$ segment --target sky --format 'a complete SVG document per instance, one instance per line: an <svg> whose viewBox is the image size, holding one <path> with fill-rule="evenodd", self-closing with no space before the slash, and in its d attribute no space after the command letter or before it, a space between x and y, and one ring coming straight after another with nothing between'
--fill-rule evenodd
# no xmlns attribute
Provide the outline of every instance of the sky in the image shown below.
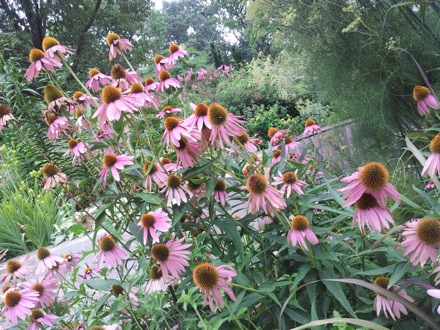
<svg viewBox="0 0 440 330"><path fill-rule="evenodd" d="M152 0L152 1L154 4L154 8L157 9L162 9L162 4L163 0Z"/></svg>

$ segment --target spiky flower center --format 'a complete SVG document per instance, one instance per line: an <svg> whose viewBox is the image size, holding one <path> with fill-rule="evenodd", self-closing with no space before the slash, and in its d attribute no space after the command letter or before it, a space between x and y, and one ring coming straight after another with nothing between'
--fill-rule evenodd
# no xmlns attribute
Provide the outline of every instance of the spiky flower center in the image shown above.
<svg viewBox="0 0 440 330"><path fill-rule="evenodd" d="M116 164L117 162L117 156L114 154L106 154L103 159L103 163L105 167L110 168Z"/></svg>
<svg viewBox="0 0 440 330"><path fill-rule="evenodd" d="M80 91L76 91L75 93L74 91L73 98L76 99L77 99L84 95L84 93Z"/></svg>
<svg viewBox="0 0 440 330"><path fill-rule="evenodd" d="M157 172L158 168L159 167L155 164L151 165L153 163L149 161L145 161L144 165L143 166L143 170L144 174L148 175L152 175ZM151 166L151 168L149 167Z"/></svg>
<svg viewBox="0 0 440 330"><path fill-rule="evenodd" d="M154 62L156 65L159 64L162 59L164 59L164 56L163 56L159 54L158 54L154 56Z"/></svg>
<svg viewBox="0 0 440 330"><path fill-rule="evenodd" d="M249 173L252 168L252 166L248 164L249 165L246 165L244 169L242 171L243 175L245 175L245 176L249 174Z"/></svg>
<svg viewBox="0 0 440 330"><path fill-rule="evenodd" d="M298 215L294 217L291 222L291 228L292 228L298 231L302 231L306 230L309 226L309 222L307 218L306 217L301 215Z"/></svg>
<svg viewBox="0 0 440 330"><path fill-rule="evenodd" d="M190 189L194 191L198 189L200 187L201 183L197 183L192 181L193 180L189 180L189 183L188 181L187 185ZM197 177L193 178L195 179L199 179L201 178L197 176Z"/></svg>
<svg viewBox="0 0 440 330"><path fill-rule="evenodd" d="M419 239L423 242L428 245L436 245L440 243L440 220L433 218L427 218L421 220L417 226L416 232Z"/></svg>
<svg viewBox="0 0 440 330"><path fill-rule="evenodd" d="M311 119L307 119L305 123L305 127L309 127L310 126L315 125L315 121Z"/></svg>
<svg viewBox="0 0 440 330"><path fill-rule="evenodd" d="M179 188L181 184L181 180L179 176L172 174L168 176L167 183L169 189L175 189Z"/></svg>
<svg viewBox="0 0 440 330"><path fill-rule="evenodd" d="M149 274L151 279L153 280L157 280L163 277L162 271L160 267L156 265L154 265L154 266L150 268Z"/></svg>
<svg viewBox="0 0 440 330"><path fill-rule="evenodd" d="M239 141L239 142L241 145L245 145L249 140L249 135L245 132L243 132L243 134L235 138Z"/></svg>
<svg viewBox="0 0 440 330"><path fill-rule="evenodd" d="M388 171L385 166L377 162L372 162L365 164L359 172L359 179L363 186L368 189L373 190L379 190L385 187L389 179L389 175Z"/></svg>
<svg viewBox="0 0 440 330"><path fill-rule="evenodd" d="M58 40L52 37L45 37L42 42L42 47L44 51L46 51L50 48L56 45L58 45L60 44Z"/></svg>
<svg viewBox="0 0 440 330"><path fill-rule="evenodd" d="M11 261L8 261L5 268L8 273L13 273L20 269L21 267L21 263L19 261L13 260L9 260Z"/></svg>
<svg viewBox="0 0 440 330"><path fill-rule="evenodd" d="M152 246L151 251L151 255L155 262L166 262L168 259L170 252L169 248L164 244L156 244Z"/></svg>
<svg viewBox="0 0 440 330"><path fill-rule="evenodd" d="M163 107L163 110L161 111L168 113L173 109L172 107L168 105L168 106Z"/></svg>
<svg viewBox="0 0 440 330"><path fill-rule="evenodd" d="M216 185L214 189L214 191L221 192L225 191L226 189L226 182L223 180L219 179L218 181L217 179Z"/></svg>
<svg viewBox="0 0 440 330"><path fill-rule="evenodd" d="M112 86L105 86L103 90L102 91L102 100L105 102L103 103L109 104L121 98L122 94L119 88Z"/></svg>
<svg viewBox="0 0 440 330"><path fill-rule="evenodd" d="M0 117L2 117L9 114L12 111L10 107L4 104L0 104Z"/></svg>
<svg viewBox="0 0 440 330"><path fill-rule="evenodd" d="M182 136L180 141L179 146L177 146L172 143L171 144L171 145L174 150L181 151L185 150L188 144L188 139Z"/></svg>
<svg viewBox="0 0 440 330"><path fill-rule="evenodd" d="M363 194L355 203L355 207L358 209L363 210L367 210L374 207L378 205L378 202L375 197L374 197L370 194Z"/></svg>
<svg viewBox="0 0 440 330"><path fill-rule="evenodd" d="M85 275L90 275L92 273L92 269L90 268L86 268L84 271Z"/></svg>
<svg viewBox="0 0 440 330"><path fill-rule="evenodd" d="M61 90L54 86L49 84L44 87L44 92L43 90L44 98L45 102L48 104L64 96Z"/></svg>
<svg viewBox="0 0 440 330"><path fill-rule="evenodd" d="M43 260L50 255L50 251L48 249L44 248L39 248L37 251L36 255L39 260Z"/></svg>
<svg viewBox="0 0 440 330"><path fill-rule="evenodd" d="M5 292L11 288L11 286L7 285L6 285L2 287L2 293L7 293Z"/></svg>
<svg viewBox="0 0 440 330"><path fill-rule="evenodd" d="M77 108L75 110L75 116L78 118L84 115L85 111L83 109Z"/></svg>
<svg viewBox="0 0 440 330"><path fill-rule="evenodd" d="M89 72L89 78L92 78L96 75L100 73L100 71L98 69L94 68L95 69L91 69Z"/></svg>
<svg viewBox="0 0 440 330"><path fill-rule="evenodd" d="M162 70L159 74L159 78L162 83L164 81L171 78L171 74L167 71L166 70Z"/></svg>
<svg viewBox="0 0 440 330"><path fill-rule="evenodd" d="M131 85L130 89L132 94L142 93L144 92L144 88L141 84L137 83L135 83Z"/></svg>
<svg viewBox="0 0 440 330"><path fill-rule="evenodd" d="M413 90L413 98L417 101L425 99L430 93L430 89L424 86L415 86Z"/></svg>
<svg viewBox="0 0 440 330"><path fill-rule="evenodd" d="M42 171L44 178L48 178L52 177L58 173L59 171L58 167L55 165L51 163L47 163L43 165L42 170Z"/></svg>
<svg viewBox="0 0 440 330"><path fill-rule="evenodd" d="M75 148L79 143L77 140L73 139L72 139L68 141L68 148L71 149Z"/></svg>
<svg viewBox="0 0 440 330"><path fill-rule="evenodd" d="M336 233L339 231L338 227L332 227L331 230L331 232Z"/></svg>
<svg viewBox="0 0 440 330"><path fill-rule="evenodd" d="M275 135L276 132L278 132L278 129L273 127L272 127L268 129L268 137L271 138Z"/></svg>
<svg viewBox="0 0 440 330"><path fill-rule="evenodd" d="M32 288L32 290L37 291L39 293L39 297L40 297L44 294L45 290L44 285L40 284L42 283L39 283L35 284Z"/></svg>
<svg viewBox="0 0 440 330"><path fill-rule="evenodd" d="M20 292L16 291L11 291L7 292L4 298L4 303L8 308L12 308L16 306L20 301L22 296L21 296Z"/></svg>
<svg viewBox="0 0 440 330"><path fill-rule="evenodd" d="M273 158L277 158L280 157L281 153L281 150L277 149L276 148L273 152Z"/></svg>
<svg viewBox="0 0 440 330"><path fill-rule="evenodd" d="M42 59L45 55L45 54L42 50L38 49L32 49L29 54L29 58L30 62L34 63Z"/></svg>
<svg viewBox="0 0 440 330"><path fill-rule="evenodd" d="M107 43L109 46L113 44L116 40L120 39L120 36L118 34L114 33L109 33L106 38Z"/></svg>
<svg viewBox="0 0 440 330"><path fill-rule="evenodd" d="M169 49L170 54L172 54L178 51L179 50L179 46L175 44L170 44Z"/></svg>
<svg viewBox="0 0 440 330"><path fill-rule="evenodd" d="M221 125L225 123L226 121L227 115L228 113L226 109L218 103L212 102L208 110L208 118L212 125Z"/></svg>
<svg viewBox="0 0 440 330"><path fill-rule="evenodd" d="M46 121L47 125L49 125L50 126L53 122L59 118L55 113L48 113L46 117Z"/></svg>
<svg viewBox="0 0 440 330"><path fill-rule="evenodd" d="M202 263L195 267L193 274L193 278L194 282L200 289L205 290L211 290L215 288L218 284L219 278L219 274L215 266L210 263Z"/></svg>
<svg viewBox="0 0 440 330"><path fill-rule="evenodd" d="M113 286L112 284L111 291L117 296L118 296L122 294L124 294L125 290L124 289L121 285L118 285L114 284Z"/></svg>
<svg viewBox="0 0 440 330"><path fill-rule="evenodd" d="M172 161L168 158L165 157L161 159L160 162L163 166L164 165L172 163Z"/></svg>
<svg viewBox="0 0 440 330"><path fill-rule="evenodd" d="M100 248L103 252L107 252L111 251L115 248L116 244L114 240L111 236L107 235L102 238L101 239L99 243Z"/></svg>
<svg viewBox="0 0 440 330"><path fill-rule="evenodd" d="M294 184L298 181L297 175L293 172L287 172L282 175L282 179L285 184L293 185Z"/></svg>
<svg viewBox="0 0 440 330"><path fill-rule="evenodd" d="M37 320L44 317L44 314L42 310L41 312L41 310L37 308L38 309L33 309L31 314L31 318L34 318L32 319Z"/></svg>
<svg viewBox="0 0 440 330"><path fill-rule="evenodd" d="M164 124L166 129L168 130L172 130L178 126L179 122L180 122L178 118L174 117L170 116L172 117L167 117Z"/></svg>
<svg viewBox="0 0 440 330"><path fill-rule="evenodd" d="M268 185L268 183L264 175L257 173L253 173L255 174L250 175L248 179L247 180L247 186L249 191L253 194L259 195L260 194L264 193Z"/></svg>
<svg viewBox="0 0 440 330"><path fill-rule="evenodd" d="M440 133L434 137L430 143L429 148L432 153L440 153Z"/></svg>
<svg viewBox="0 0 440 330"><path fill-rule="evenodd" d="M123 79L127 76L126 75L125 68L119 64L114 64L111 70L111 75L114 80Z"/></svg>
<svg viewBox="0 0 440 330"><path fill-rule="evenodd" d="M145 79L145 85L147 86L153 84L155 82L153 78L149 77Z"/></svg>
<svg viewBox="0 0 440 330"><path fill-rule="evenodd" d="M141 222L143 227L148 228L152 228L154 225L156 221L154 214L148 213L149 214L144 214L141 218Z"/></svg>
<svg viewBox="0 0 440 330"><path fill-rule="evenodd" d="M197 116L203 117L201 116L206 116L208 114L209 106L203 103L199 103L194 110L194 114Z"/></svg>
<svg viewBox="0 0 440 330"><path fill-rule="evenodd" d="M73 258L74 257L70 254L64 254L63 257L67 262L72 262Z"/></svg>
<svg viewBox="0 0 440 330"><path fill-rule="evenodd" d="M379 276L374 280L374 284L382 288L387 289L389 284L389 278L388 278L384 276Z"/></svg>

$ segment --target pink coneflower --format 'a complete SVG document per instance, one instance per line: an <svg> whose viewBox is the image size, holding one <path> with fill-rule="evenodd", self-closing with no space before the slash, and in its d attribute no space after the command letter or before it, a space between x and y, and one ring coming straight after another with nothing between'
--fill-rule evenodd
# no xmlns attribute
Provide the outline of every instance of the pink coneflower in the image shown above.
<svg viewBox="0 0 440 330"><path fill-rule="evenodd" d="M167 59L165 59L165 57L159 54L156 54L153 59L155 66L155 74L158 78L159 76L161 71L171 67L168 63Z"/></svg>
<svg viewBox="0 0 440 330"><path fill-rule="evenodd" d="M149 275L150 273L150 278L146 285L145 286L145 291L147 294L158 291L164 291L167 289L167 285L164 280L163 277L162 271L160 267L156 265L155 265L150 268Z"/></svg>
<svg viewBox="0 0 440 330"><path fill-rule="evenodd" d="M94 68L89 71L89 78L90 78L86 83L86 87L90 89L94 92L96 92L100 89L100 85L105 86L110 84L112 79L110 76L102 74L98 69Z"/></svg>
<svg viewBox="0 0 440 330"><path fill-rule="evenodd" d="M278 148L273 150L272 155L271 166L273 166L281 161L281 153L282 155L281 149Z"/></svg>
<svg viewBox="0 0 440 330"><path fill-rule="evenodd" d="M433 180L430 180L426 186L425 185L425 190L430 189L431 189L435 188L435 184L434 184Z"/></svg>
<svg viewBox="0 0 440 330"><path fill-rule="evenodd" d="M56 187L57 183L64 184L68 182L67 177L64 173L61 172L57 166L51 163L47 163L42 166L42 172L43 176L45 179L44 190L49 190Z"/></svg>
<svg viewBox="0 0 440 330"><path fill-rule="evenodd" d="M428 291L427 289L427 294L431 296L432 297L439 299L440 299L440 289L429 289ZM440 304L437 309L437 313L440 314Z"/></svg>
<svg viewBox="0 0 440 330"><path fill-rule="evenodd" d="M187 261L190 259L188 255L191 253L188 249L192 244L182 244L185 238L181 237L183 238L177 240L171 239L165 244L162 243L153 245L150 250L151 256L155 262L159 264L162 271L163 276L163 280L166 282L170 276L177 280L180 278L180 274L182 274L189 265Z"/></svg>
<svg viewBox="0 0 440 330"><path fill-rule="evenodd" d="M282 175L279 171L279 175L278 177L274 177L274 182L271 184L276 186L282 184L284 184L283 185L280 190L281 191L288 197L291 195L292 191L295 191L300 195L304 194L301 188L302 187L307 185L304 181L298 179L297 174L298 170L294 171L296 172L287 172L283 174Z"/></svg>
<svg viewBox="0 0 440 330"><path fill-rule="evenodd" d="M421 116L426 115L430 113L430 108L434 109L438 109L439 107L438 101L436 99L431 93L431 92L428 87L422 86L415 86L413 90L413 97L416 102L417 100L417 103L418 111Z"/></svg>
<svg viewBox="0 0 440 330"><path fill-rule="evenodd" d="M25 77L29 82L38 76L41 70L52 72L55 70L55 66L61 68L62 64L57 60L46 55L42 50L36 49L32 49L29 55L29 59L31 64L27 70L26 69Z"/></svg>
<svg viewBox="0 0 440 330"><path fill-rule="evenodd" d="M260 231L264 229L266 226L268 224L273 222L272 218L271 218L268 216L262 216L264 217L260 217L250 223L250 226L256 230Z"/></svg>
<svg viewBox="0 0 440 330"><path fill-rule="evenodd" d="M357 220L359 222L359 226L361 233L365 234L365 225L373 231L377 233L381 232L383 228L390 229L389 223L394 223L391 212L387 208L383 208L379 206L378 202L372 195L368 194L363 194L355 203L356 210L355 208L354 216L352 222L352 227L353 229Z"/></svg>
<svg viewBox="0 0 440 330"><path fill-rule="evenodd" d="M31 279L27 282L24 282L23 285L26 288L37 292L38 300L36 306L51 306L56 296L56 291L58 290L59 286L55 278L47 277L49 276L45 275L37 279Z"/></svg>
<svg viewBox="0 0 440 330"><path fill-rule="evenodd" d="M112 324L114 325L100 325L91 327L90 330L122 330L121 326L117 324Z"/></svg>
<svg viewBox="0 0 440 330"><path fill-rule="evenodd" d="M188 200L187 195L192 198L193 193L187 188L182 185L182 182L180 177L174 174L170 174L167 179L167 186L162 190L165 191L166 189L166 195L168 198L167 206L171 207L172 204L180 205L183 201L185 204Z"/></svg>
<svg viewBox="0 0 440 330"><path fill-rule="evenodd" d="M275 146L281 143L287 136L287 130L277 130L271 137L270 141L270 145L273 146Z"/></svg>
<svg viewBox="0 0 440 330"><path fill-rule="evenodd" d="M143 103L143 106L148 107L154 106L158 106L159 102L156 97L155 95L151 95L145 92L145 90L142 84L138 83L133 83L130 87L129 91L129 95Z"/></svg>
<svg viewBox="0 0 440 330"><path fill-rule="evenodd" d="M102 267L105 260L107 268L113 268L123 264L123 260L127 259L128 255L126 251L120 247L116 245L115 241L111 235L106 234L101 237L98 242L100 249L96 257L98 260L98 267Z"/></svg>
<svg viewBox="0 0 440 330"><path fill-rule="evenodd" d="M309 221L306 217L301 215L297 215L292 219L291 224L291 228L288 233L287 237L287 241L292 243L293 248L298 244L307 251L308 249L307 244L305 238L313 245L318 244L318 240L316 236L313 232L309 225Z"/></svg>
<svg viewBox="0 0 440 330"><path fill-rule="evenodd" d="M246 186L240 187L249 191L248 197L249 199L245 209L251 209L251 213L255 214L259 211L260 207L263 208L264 212L272 215L275 211L279 211L283 209L287 206L284 200L283 193L270 186L268 182L269 172L267 168L264 175L257 173L252 174L248 177Z"/></svg>
<svg viewBox="0 0 440 330"><path fill-rule="evenodd" d="M202 68L203 69L200 69L197 73L197 80L202 81L200 80L205 80L206 78L207 73L208 75L208 71Z"/></svg>
<svg viewBox="0 0 440 330"><path fill-rule="evenodd" d="M386 208L386 198L389 197L400 203L400 195L395 188L395 187L388 182L389 178L389 173L385 166L377 162L370 162L359 168L358 171L351 175L342 179L341 182L349 182L347 186L339 190L343 192L342 198L347 199L343 206L345 208L355 203L363 194L368 193L374 197L382 208Z"/></svg>
<svg viewBox="0 0 440 330"><path fill-rule="evenodd" d="M374 302L374 307L378 317L382 309L387 319L390 315L393 320L400 319L401 313L406 315L407 311L405 307L399 302L395 301L380 294L376 292L376 296ZM410 302L414 302L414 300L407 294L405 290L398 290L400 286L394 285L388 289L389 279L384 276L380 276L375 279L374 284L380 287L395 293Z"/></svg>
<svg viewBox="0 0 440 330"><path fill-rule="evenodd" d="M399 246L406 248L403 254L404 258L411 253L410 261L414 265L420 264L423 269L425 263L430 259L434 263L437 259L437 249L440 248L440 220L433 218L426 218L424 219L419 219L410 221L405 224L406 226L402 233L404 240Z"/></svg>
<svg viewBox="0 0 440 330"><path fill-rule="evenodd" d="M73 95L73 102L70 110L72 112L77 109L81 109L84 110L89 106L96 106L98 103L98 98L94 97L92 97L80 91L76 91Z"/></svg>
<svg viewBox="0 0 440 330"><path fill-rule="evenodd" d="M183 168L188 168L193 166L198 162L196 157L202 153L201 148L201 144L197 142L192 141L182 136L180 142L180 146L175 146L172 142L171 145L173 149L174 149L176 153L177 163L181 162Z"/></svg>
<svg viewBox="0 0 440 330"><path fill-rule="evenodd" d="M321 127L317 125L316 125L315 121L311 119L307 119L305 123L305 129L303 133L303 136L307 137L307 136L316 134L317 133L321 132Z"/></svg>
<svg viewBox="0 0 440 330"><path fill-rule="evenodd" d="M169 57L164 59L164 62L167 63L168 67L170 67L174 66L176 62L179 58L187 56L188 54L185 50L181 49L178 45L174 44L170 44L169 49L170 55Z"/></svg>
<svg viewBox="0 0 440 330"><path fill-rule="evenodd" d="M102 92L102 96L103 104L99 106L96 112L94 113L93 118L98 117L99 122L101 123L107 120L112 121L119 120L122 112L126 112L133 113L133 111L137 111L139 107L143 107L143 102L139 101L139 100L128 95L123 95L120 89L116 87L112 86L105 86Z"/></svg>
<svg viewBox="0 0 440 330"><path fill-rule="evenodd" d="M145 82L145 90L148 91L156 90L160 83L155 81L154 80L153 78L149 77L147 79L146 77L144 84Z"/></svg>
<svg viewBox="0 0 440 330"><path fill-rule="evenodd" d="M208 112L209 108L207 104L202 103L196 104L190 103L191 109L192 107L193 113L189 117L185 119L182 125L188 128L189 131L192 131L196 126L201 135L201 140L202 146L206 146L206 141L209 140L210 135L212 126L208 118Z"/></svg>
<svg viewBox="0 0 440 330"><path fill-rule="evenodd" d="M165 185L168 178L168 174L165 172L163 167L156 163L153 163L149 161L146 161L143 166L143 172L146 176L145 187L148 191L151 191L152 187L152 179L161 189Z"/></svg>
<svg viewBox="0 0 440 330"><path fill-rule="evenodd" d="M37 259L39 260L35 273L37 274L42 273L47 271L47 269L50 269L57 266L57 264L60 264L64 262L64 260L61 256L51 254L49 250L43 247L39 248L36 252Z"/></svg>
<svg viewBox="0 0 440 330"><path fill-rule="evenodd" d="M49 126L48 131L48 136L49 140L54 141L58 138L60 134L62 134L67 133L70 129L71 127L66 117L59 117L55 113L51 113L47 115L46 120L47 125Z"/></svg>
<svg viewBox="0 0 440 330"><path fill-rule="evenodd" d="M77 223L84 227L85 227L89 230L87 231L92 231L93 229L94 219L90 216L84 213L81 214L77 216Z"/></svg>
<svg viewBox="0 0 440 330"><path fill-rule="evenodd" d="M113 80L111 84L112 86L117 87L122 91L126 91L129 90L131 85L136 83L140 83L142 82L142 78L138 76L136 72L126 69L122 66L119 64L114 64L111 70L111 76Z"/></svg>
<svg viewBox="0 0 440 330"><path fill-rule="evenodd" d="M37 308L32 310L30 318L31 322L28 326L26 330L39 330L45 327L43 326L45 325L50 327L54 325L53 324L52 321L58 318L58 317L53 314L48 314L43 311Z"/></svg>
<svg viewBox="0 0 440 330"><path fill-rule="evenodd" d="M109 139L109 138L115 134L115 133L111 128L107 122L103 122L102 124L101 122L101 130L100 130L96 132L94 141L97 142L102 142Z"/></svg>
<svg viewBox="0 0 440 330"><path fill-rule="evenodd" d="M64 261L63 266L64 264L65 270L66 272L70 272L73 268L77 266L79 261L81 257L81 254L79 253L68 253L63 255Z"/></svg>
<svg viewBox="0 0 440 330"><path fill-rule="evenodd" d="M13 279L13 285L15 286L17 283L17 279L24 279L29 274L33 273L33 268L29 264L29 255L25 255L18 260L9 260L2 268L3 274L0 278L0 283L4 282L5 285L8 285L11 278Z"/></svg>
<svg viewBox="0 0 440 330"><path fill-rule="evenodd" d="M435 274L435 278L434 279L435 285L439 285L440 283L440 264L439 266L435 268L432 272L432 274ZM438 260L439 262L440 260L440 259Z"/></svg>
<svg viewBox="0 0 440 330"><path fill-rule="evenodd" d="M84 271L83 280L89 279L93 277L93 275L97 274L102 270L98 267L94 267L94 268L87 267Z"/></svg>
<svg viewBox="0 0 440 330"><path fill-rule="evenodd" d="M422 171L422 176L426 176L428 173L431 178L434 178L437 173L440 173L440 133L434 137L430 143L429 148L431 154L426 161Z"/></svg>
<svg viewBox="0 0 440 330"><path fill-rule="evenodd" d="M69 53L71 53L69 47L60 44L58 40L52 37L45 37L42 42L42 48L45 53L50 57L60 61L65 59L64 54Z"/></svg>
<svg viewBox="0 0 440 330"><path fill-rule="evenodd" d="M28 289L23 289L22 291L18 291L18 289L10 287L5 293L3 301L5 305L2 312L6 319L7 324L10 320L13 325L17 325L17 317L25 321L26 315L31 315L31 308L35 307L38 301L38 292Z"/></svg>
<svg viewBox="0 0 440 330"><path fill-rule="evenodd" d="M2 131L4 127L6 127L8 121L15 119L11 114L12 110L10 107L4 104L0 103L0 132Z"/></svg>
<svg viewBox="0 0 440 330"><path fill-rule="evenodd" d="M87 152L87 149L84 143L78 141L74 139L72 139L68 141L68 151L63 155L65 156L69 154L73 154L74 156L72 162L73 165L82 160L84 156Z"/></svg>
<svg viewBox="0 0 440 330"><path fill-rule="evenodd" d="M127 299L131 305L135 306L139 306L139 302L138 298L136 295L137 291L138 293L138 288L134 287L132 287L128 293L129 294L127 294L127 290L121 285L117 284L115 284L111 286L111 292L117 297L121 296L122 295L126 295Z"/></svg>
<svg viewBox="0 0 440 330"><path fill-rule="evenodd" d="M130 50L134 47L133 46L128 39L121 39L119 35L115 33L109 33L106 38L106 43L110 46L109 53L109 59L110 61L115 58L118 54L122 56L125 52Z"/></svg>
<svg viewBox="0 0 440 330"><path fill-rule="evenodd" d="M244 129L241 125L245 122L236 116L229 112L222 106L218 103L212 102L209 107L207 115L210 123L212 127L210 138L210 142L215 145L219 143L220 147L223 148L223 142L230 146L231 144L230 137L236 137L241 136Z"/></svg>
<svg viewBox="0 0 440 330"><path fill-rule="evenodd" d="M227 198L228 196L226 190L227 186L225 181L221 179L220 179L218 180L217 180L213 193L214 199L222 205L224 206L226 203Z"/></svg>
<svg viewBox="0 0 440 330"><path fill-rule="evenodd" d="M228 295L232 301L236 301L237 299L230 288L230 284L232 283L232 277L237 276L237 271L232 267L228 265L223 265L217 267L210 263L206 262L196 266L193 272L193 280L196 285L204 295L204 306L208 302L212 312L214 312L214 301L218 309L224 308L224 301L219 290L223 290Z"/></svg>
<svg viewBox="0 0 440 330"><path fill-rule="evenodd" d="M179 88L181 85L179 81L171 77L171 74L166 70L164 70L159 73L159 78L160 82L157 87L157 91L164 92L164 90L169 88L172 87Z"/></svg>
<svg viewBox="0 0 440 330"><path fill-rule="evenodd" d="M156 230L161 232L165 232L169 230L172 226L171 221L167 213L163 212L161 208L143 215L138 225L141 226L141 230L143 227L143 243L145 246L148 238L148 234L149 232L154 242L159 242L159 238Z"/></svg>
<svg viewBox="0 0 440 330"><path fill-rule="evenodd" d="M242 145L248 152L252 153L257 151L258 150L257 145L261 143L261 140L257 139L251 139L248 134L247 134L244 130L241 135L237 137L234 138L234 142L238 145L238 148L241 148Z"/></svg>
<svg viewBox="0 0 440 330"><path fill-rule="evenodd" d="M169 115L173 113L178 113L183 111L179 108L174 108L170 106L165 106L159 114L155 115L156 118L162 118L166 115Z"/></svg>
<svg viewBox="0 0 440 330"><path fill-rule="evenodd" d="M184 136L192 140L194 140L188 130L182 125L183 121L181 119L174 117L167 117L164 124L165 128L165 131L163 135L163 139L164 139L166 144L169 145L171 140L173 145L179 147L183 136Z"/></svg>
<svg viewBox="0 0 440 330"><path fill-rule="evenodd" d="M106 181L108 172L110 169L113 176L114 180L120 181L120 178L118 170L123 170L125 165L131 165L135 164L131 161L135 156L120 155L116 155L112 153L104 155L103 161L104 167L100 172L100 178Z"/></svg>
<svg viewBox="0 0 440 330"><path fill-rule="evenodd" d="M293 139L287 136L287 137L284 138L285 144L286 153L287 153L296 149L300 144L299 142L293 141Z"/></svg>

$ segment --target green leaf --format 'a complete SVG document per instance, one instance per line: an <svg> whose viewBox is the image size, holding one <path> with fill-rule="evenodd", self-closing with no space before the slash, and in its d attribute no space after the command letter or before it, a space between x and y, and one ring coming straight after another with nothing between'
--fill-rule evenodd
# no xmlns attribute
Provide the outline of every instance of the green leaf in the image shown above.
<svg viewBox="0 0 440 330"><path fill-rule="evenodd" d="M74 226L69 227L69 231L70 231L76 235L79 235L84 233L88 231L87 227L85 227L79 224L72 225Z"/></svg>
<svg viewBox="0 0 440 330"><path fill-rule="evenodd" d="M402 276L408 272L417 270L412 264L408 262L403 262L405 263L400 263L396 265L389 280L388 289L392 287L393 285L399 281Z"/></svg>
<svg viewBox="0 0 440 330"><path fill-rule="evenodd" d="M258 287L258 291L261 292L265 293L269 292L273 292L275 290L275 286L269 283L264 283L262 284Z"/></svg>
<svg viewBox="0 0 440 330"><path fill-rule="evenodd" d="M242 241L237 229L237 222L229 218L222 218L215 221L215 225L225 232L226 236L225 238L229 238L233 243L237 251L241 261L244 262L244 251ZM239 265L238 270L242 269L244 265Z"/></svg>
<svg viewBox="0 0 440 330"><path fill-rule="evenodd" d="M187 170L183 173L182 178L184 180L188 180L193 178L199 174L203 172L217 162L220 156L213 159L207 163L203 165L197 167L193 167Z"/></svg>
<svg viewBox="0 0 440 330"><path fill-rule="evenodd" d="M101 291L110 291L111 287L111 286L116 284L118 285L122 284L119 281L110 279L109 280L101 279L87 279L89 280L85 280L85 284L89 286L90 288Z"/></svg>
<svg viewBox="0 0 440 330"><path fill-rule="evenodd" d="M364 327L368 329L375 330L389 330L389 328L384 327L373 322L365 320L349 318L330 318L332 319L319 320L313 321L304 325L290 329L293 330L298 330L309 329L313 327L317 327L323 325L332 323L343 322L353 324Z"/></svg>
<svg viewBox="0 0 440 330"><path fill-rule="evenodd" d="M372 276L377 275L381 275L393 272L395 265L388 265L388 266L381 268L375 269L373 270L356 272L355 274L357 275Z"/></svg>

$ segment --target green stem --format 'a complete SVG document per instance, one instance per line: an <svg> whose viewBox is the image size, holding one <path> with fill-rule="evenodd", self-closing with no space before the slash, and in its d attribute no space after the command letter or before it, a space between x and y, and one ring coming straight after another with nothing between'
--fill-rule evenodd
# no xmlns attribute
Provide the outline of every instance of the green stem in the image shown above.
<svg viewBox="0 0 440 330"><path fill-rule="evenodd" d="M258 290L251 288L240 285L235 283L231 283L231 286L243 289L248 291L255 292L259 292Z"/></svg>
<svg viewBox="0 0 440 330"><path fill-rule="evenodd" d="M136 71L135 70L124 53L122 55L124 59L132 71Z"/></svg>

